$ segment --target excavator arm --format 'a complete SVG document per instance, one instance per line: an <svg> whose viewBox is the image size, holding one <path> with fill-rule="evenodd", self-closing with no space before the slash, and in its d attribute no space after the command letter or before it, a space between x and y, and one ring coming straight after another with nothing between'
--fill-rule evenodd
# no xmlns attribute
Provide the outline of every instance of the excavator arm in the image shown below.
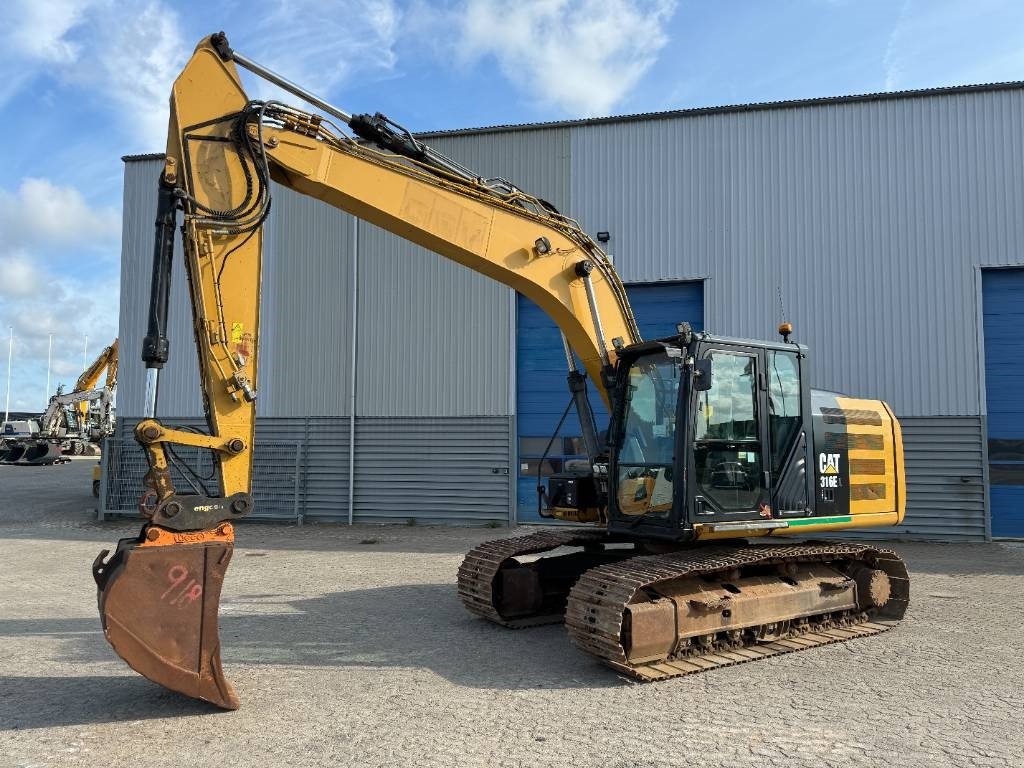
<svg viewBox="0 0 1024 768"><path fill-rule="evenodd" d="M81 392L95 389L101 375L106 370L106 375L104 388L108 393L112 392L116 386L118 359L118 341L116 338L110 346L104 348L94 360L83 372L79 377L75 385L74 392ZM88 400L79 401L78 408L80 427L88 417Z"/></svg>
<svg viewBox="0 0 1024 768"><path fill-rule="evenodd" d="M349 115L231 50L222 33L202 40L173 86L166 161L160 181L149 320L142 353L148 369L144 417L134 430L150 465L139 510L147 519L138 537L122 540L109 560L104 550L93 565L107 640L134 669L167 687L230 709L240 704L221 668L217 622L220 589L233 549L233 521L251 512L252 453L260 355L260 299L263 226L270 209L271 180L336 207L516 289L544 309L564 333L571 382L583 380L575 356L608 402L618 348L641 341L624 289L605 253L575 222L502 179L483 179L434 151L381 115ZM166 327L174 236L180 216L208 433L165 426L155 418L159 373L169 355ZM279 103L250 100L241 85L237 63L317 106L354 134L350 135L331 119ZM208 449L216 456L218 488L207 488L174 454L178 444ZM194 494L179 493L171 476L172 465L199 487ZM583 427L595 452L593 424Z"/></svg>
<svg viewBox="0 0 1024 768"><path fill-rule="evenodd" d="M80 391L94 389L104 371L106 372L105 386L109 389L116 386L118 359L118 339L115 339L110 346L104 348L89 366L85 369L76 382L75 391Z"/></svg>

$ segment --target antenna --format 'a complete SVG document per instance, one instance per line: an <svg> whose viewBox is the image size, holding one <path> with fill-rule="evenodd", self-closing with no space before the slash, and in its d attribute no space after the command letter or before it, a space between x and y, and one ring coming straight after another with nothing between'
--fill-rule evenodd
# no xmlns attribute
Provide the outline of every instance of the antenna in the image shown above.
<svg viewBox="0 0 1024 768"><path fill-rule="evenodd" d="M789 338L793 331L793 325L786 318L785 308L781 289L781 285L777 285L777 293L779 302L781 322L778 327L778 332L782 337L784 343L789 343Z"/></svg>

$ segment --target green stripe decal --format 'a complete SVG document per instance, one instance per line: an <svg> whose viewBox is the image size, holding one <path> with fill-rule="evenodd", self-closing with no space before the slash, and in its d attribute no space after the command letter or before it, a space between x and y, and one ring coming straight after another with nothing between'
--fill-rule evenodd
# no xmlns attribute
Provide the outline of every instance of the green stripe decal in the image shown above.
<svg viewBox="0 0 1024 768"><path fill-rule="evenodd" d="M853 518L850 514L845 516L822 517L818 518L805 518L788 521L789 527L793 527L822 524L834 524L851 522Z"/></svg>

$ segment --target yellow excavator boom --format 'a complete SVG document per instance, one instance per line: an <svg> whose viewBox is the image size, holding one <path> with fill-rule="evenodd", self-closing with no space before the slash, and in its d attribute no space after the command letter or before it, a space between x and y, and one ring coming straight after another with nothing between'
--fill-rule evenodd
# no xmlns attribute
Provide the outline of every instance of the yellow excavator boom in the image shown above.
<svg viewBox="0 0 1024 768"><path fill-rule="evenodd" d="M108 392L112 392L116 387L118 360L118 339L114 339L111 345L105 347L87 368L81 374L75 384L74 392L81 392L95 389L101 375L106 370L106 375L104 387ZM88 401L77 404L81 420L85 420L88 415Z"/></svg>
<svg viewBox="0 0 1024 768"><path fill-rule="evenodd" d="M106 637L136 670L168 687L231 708L238 700L221 672L216 627L219 588L234 544L232 522L251 511L252 450L259 377L261 258L271 179L361 218L508 285L533 300L553 318L604 398L619 347L641 341L623 286L605 253L574 221L508 183L479 179L447 159L439 159L406 134L412 152L397 154L370 145L320 117L281 104L251 101L244 91L234 62L247 59L231 52L221 35L202 40L173 86L165 167L162 174L149 333L143 345L148 368L146 416L134 430L150 464L140 510L148 520L138 538L123 540L109 562L104 551L94 565ZM165 317L170 281L170 258L178 206L183 209L184 252L209 434L163 426L154 417L157 373L168 357L160 313ZM218 488L208 494L180 495L172 482L167 446L176 444L211 449L219 460ZM163 593L179 613L170 631L140 606L140 595ZM368 134L381 129L380 116L356 116L348 122Z"/></svg>

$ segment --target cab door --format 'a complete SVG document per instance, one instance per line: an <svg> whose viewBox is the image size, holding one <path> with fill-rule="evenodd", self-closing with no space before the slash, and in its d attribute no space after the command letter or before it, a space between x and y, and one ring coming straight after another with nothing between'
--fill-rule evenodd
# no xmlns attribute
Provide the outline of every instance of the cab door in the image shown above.
<svg viewBox="0 0 1024 768"><path fill-rule="evenodd" d="M709 390L694 392L690 402L690 423L692 452L689 458L689 493L694 522L721 520L753 520L771 516L767 419L768 407L766 395L765 361L764 350L752 347L725 345L708 345L698 355L711 361L712 383Z"/></svg>

